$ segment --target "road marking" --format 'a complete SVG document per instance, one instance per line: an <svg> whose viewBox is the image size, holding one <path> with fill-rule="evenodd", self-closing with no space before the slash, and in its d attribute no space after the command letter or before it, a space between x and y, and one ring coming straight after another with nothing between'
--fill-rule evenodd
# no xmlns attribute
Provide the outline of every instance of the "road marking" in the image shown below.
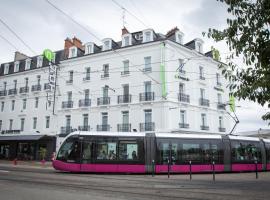
<svg viewBox="0 0 270 200"><path fill-rule="evenodd" d="M7 173L11 171L1 170L0 169L0 174L2 172L3 173Z"/></svg>

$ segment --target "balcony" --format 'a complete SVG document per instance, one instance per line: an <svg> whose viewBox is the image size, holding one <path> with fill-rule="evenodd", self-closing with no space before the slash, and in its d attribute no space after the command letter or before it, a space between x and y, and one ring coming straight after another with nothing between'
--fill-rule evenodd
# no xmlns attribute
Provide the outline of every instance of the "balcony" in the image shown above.
<svg viewBox="0 0 270 200"><path fill-rule="evenodd" d="M39 84L35 85L32 85L31 91L34 92L41 91L41 85Z"/></svg>
<svg viewBox="0 0 270 200"><path fill-rule="evenodd" d="M179 128L189 128L189 124L185 123L179 123Z"/></svg>
<svg viewBox="0 0 270 200"><path fill-rule="evenodd" d="M99 97L101 98L97 98L97 103L98 107L100 105L109 105L110 103L110 97Z"/></svg>
<svg viewBox="0 0 270 200"><path fill-rule="evenodd" d="M143 71L145 73L152 72L152 67L146 67L148 68L144 68Z"/></svg>
<svg viewBox="0 0 270 200"><path fill-rule="evenodd" d="M119 95L118 98L118 104L126 103L130 103L131 101L131 97L133 96L129 95Z"/></svg>
<svg viewBox="0 0 270 200"><path fill-rule="evenodd" d="M8 95L16 95L17 93L17 89L15 88L13 89L9 89L8 91Z"/></svg>
<svg viewBox="0 0 270 200"><path fill-rule="evenodd" d="M129 75L130 73L130 71L122 71L121 73L122 77L124 75Z"/></svg>
<svg viewBox="0 0 270 200"><path fill-rule="evenodd" d="M110 131L110 125L108 124L104 125L97 125L97 131Z"/></svg>
<svg viewBox="0 0 270 200"><path fill-rule="evenodd" d="M91 99L80 99L79 102L79 107L90 107L91 105Z"/></svg>
<svg viewBox="0 0 270 200"><path fill-rule="evenodd" d="M221 87L222 85L222 83L220 82L218 82L216 83L217 87Z"/></svg>
<svg viewBox="0 0 270 200"><path fill-rule="evenodd" d="M72 129L72 127L70 126L65 126L60 128L60 132L59 136L62 137L64 137L71 133L71 132L76 131L76 129Z"/></svg>
<svg viewBox="0 0 270 200"><path fill-rule="evenodd" d="M83 78L83 81L89 81L90 80L90 76L87 76Z"/></svg>
<svg viewBox="0 0 270 200"><path fill-rule="evenodd" d="M27 86L23 87L21 87L20 90L21 95L23 93L28 93L29 91L29 87Z"/></svg>
<svg viewBox="0 0 270 200"><path fill-rule="evenodd" d="M200 98L199 101L199 105L204 106L210 107L209 106L209 100L208 99Z"/></svg>
<svg viewBox="0 0 270 200"><path fill-rule="evenodd" d="M147 92L143 93L140 93L139 97L140 95L140 101L154 101L154 96L155 98L154 92Z"/></svg>
<svg viewBox="0 0 270 200"><path fill-rule="evenodd" d="M102 80L103 79L106 78L109 78L109 73L105 73L101 75Z"/></svg>
<svg viewBox="0 0 270 200"><path fill-rule="evenodd" d="M200 80L205 80L205 77L200 75L200 77L199 75Z"/></svg>
<svg viewBox="0 0 270 200"><path fill-rule="evenodd" d="M181 102L190 103L190 96L183 93L179 93L178 98L179 101Z"/></svg>
<svg viewBox="0 0 270 200"><path fill-rule="evenodd" d="M78 126L78 130L81 131L90 131L90 126L84 125L82 126Z"/></svg>
<svg viewBox="0 0 270 200"><path fill-rule="evenodd" d="M131 124L117 124L117 128L118 132L131 132Z"/></svg>
<svg viewBox="0 0 270 200"><path fill-rule="evenodd" d="M6 90L2 90L1 92L0 90L0 97L6 96L7 95L7 91Z"/></svg>
<svg viewBox="0 0 270 200"><path fill-rule="evenodd" d="M62 109L73 108L73 101L65 101L63 102L62 103Z"/></svg>
<svg viewBox="0 0 270 200"><path fill-rule="evenodd" d="M44 86L44 90L51 90L51 85L49 83L45 83Z"/></svg>
<svg viewBox="0 0 270 200"><path fill-rule="evenodd" d="M155 129L155 123L154 122L150 122L148 123L140 123L140 131L154 131Z"/></svg>
<svg viewBox="0 0 270 200"><path fill-rule="evenodd" d="M201 130L207 130L205 131L209 130L209 126L201 125Z"/></svg>
<svg viewBox="0 0 270 200"><path fill-rule="evenodd" d="M221 103L217 103L217 109L220 110L225 110L225 104Z"/></svg>
<svg viewBox="0 0 270 200"><path fill-rule="evenodd" d="M226 132L226 128L220 127L219 128L219 132Z"/></svg>
<svg viewBox="0 0 270 200"><path fill-rule="evenodd" d="M68 81L67 79L66 84L72 84L73 83L73 79L69 80Z"/></svg>
<svg viewBox="0 0 270 200"><path fill-rule="evenodd" d="M1 134L18 134L22 131L20 130L3 130L2 129Z"/></svg>

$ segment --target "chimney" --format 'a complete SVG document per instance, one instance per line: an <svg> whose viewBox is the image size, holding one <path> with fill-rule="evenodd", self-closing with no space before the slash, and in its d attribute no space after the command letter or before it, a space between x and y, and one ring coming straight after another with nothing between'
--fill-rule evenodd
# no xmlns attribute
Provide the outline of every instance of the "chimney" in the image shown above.
<svg viewBox="0 0 270 200"><path fill-rule="evenodd" d="M169 31L167 32L166 37L168 37L174 34L175 34L175 32L179 30L177 26L175 27Z"/></svg>
<svg viewBox="0 0 270 200"><path fill-rule="evenodd" d="M125 28L127 27L123 27L122 31L122 35L129 33L129 31Z"/></svg>
<svg viewBox="0 0 270 200"><path fill-rule="evenodd" d="M73 46L73 43L70 38L67 37L65 40L64 47L64 54L65 58L68 58L69 50L69 48Z"/></svg>
<svg viewBox="0 0 270 200"><path fill-rule="evenodd" d="M22 60L28 58L29 58L29 57L22 53L18 51L16 51L15 54L14 58L14 62L17 61Z"/></svg>
<svg viewBox="0 0 270 200"><path fill-rule="evenodd" d="M80 40L74 36L72 40L73 40L73 45L82 50L83 50L83 46L81 40Z"/></svg>

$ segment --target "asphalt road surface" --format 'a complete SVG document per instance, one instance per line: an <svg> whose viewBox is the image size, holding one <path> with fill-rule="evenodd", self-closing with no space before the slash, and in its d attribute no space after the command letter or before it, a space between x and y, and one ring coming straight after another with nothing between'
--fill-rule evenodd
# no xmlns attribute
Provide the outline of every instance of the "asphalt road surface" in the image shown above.
<svg viewBox="0 0 270 200"><path fill-rule="evenodd" d="M127 175L105 174L80 174L64 173L58 172L52 169L32 168L20 168L16 167L0 166L0 200L50 200L54 199L61 200L78 200L83 199L92 200L151 199L216 199L228 199L232 200L249 199L270 199L270 172L265 172L259 173L259 179L256 180L255 173L227 174L216 174L216 181L214 182L211 174L198 175L193 175L191 182L188 175L171 175L169 179L164 175L160 175L153 177L150 175Z"/></svg>

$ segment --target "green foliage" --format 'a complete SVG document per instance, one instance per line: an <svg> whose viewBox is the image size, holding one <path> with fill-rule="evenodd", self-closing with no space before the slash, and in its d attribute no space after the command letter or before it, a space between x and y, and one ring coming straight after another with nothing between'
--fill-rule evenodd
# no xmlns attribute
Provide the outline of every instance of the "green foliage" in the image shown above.
<svg viewBox="0 0 270 200"><path fill-rule="evenodd" d="M228 6L227 10L231 17L227 19L227 28L223 30L209 29L207 35L210 38L214 39L215 42L225 40L231 52L228 58L228 65L221 65L222 72L226 78L230 82L229 87L231 94L241 99L248 99L258 103L263 106L266 105L270 108L270 0L216 0L224 3ZM240 55L244 56L242 61L246 64L246 68L241 68L235 64L232 60ZM267 112L262 118L265 120L270 120L270 112ZM203 33L204 36L207 33Z"/></svg>
<svg viewBox="0 0 270 200"><path fill-rule="evenodd" d="M47 149L42 147L39 149L39 152L40 158L43 158L40 160L44 160L46 156L47 153Z"/></svg>

